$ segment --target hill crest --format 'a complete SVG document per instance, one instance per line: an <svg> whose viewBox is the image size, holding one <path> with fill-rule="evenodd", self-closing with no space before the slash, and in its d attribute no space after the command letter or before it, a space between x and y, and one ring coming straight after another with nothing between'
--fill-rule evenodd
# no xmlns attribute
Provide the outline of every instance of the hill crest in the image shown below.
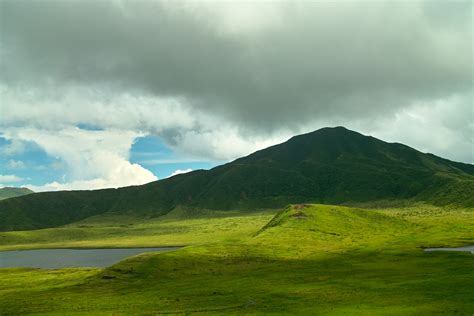
<svg viewBox="0 0 474 316"><path fill-rule="evenodd" d="M22 188L16 187L2 187L4 188L0 188L0 200L3 200L9 198L21 196L33 193L35 192L25 187L20 187Z"/></svg>

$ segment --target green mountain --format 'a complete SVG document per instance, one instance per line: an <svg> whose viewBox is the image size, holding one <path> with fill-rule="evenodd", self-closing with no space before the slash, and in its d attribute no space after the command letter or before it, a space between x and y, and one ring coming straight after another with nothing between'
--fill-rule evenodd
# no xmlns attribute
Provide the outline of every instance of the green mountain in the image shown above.
<svg viewBox="0 0 474 316"><path fill-rule="evenodd" d="M0 200L8 199L9 198L21 196L29 194L34 193L33 191L27 188L7 187L2 187L4 188L0 188Z"/></svg>
<svg viewBox="0 0 474 316"><path fill-rule="evenodd" d="M294 137L284 143L267 148L208 171L200 170L140 186L90 191L69 191L41 193L0 201L0 231L33 229L63 225L95 215L107 213L159 216L167 213L179 206L222 210L282 207L290 203L302 203L307 202L335 204L407 199L427 201L434 204L455 204L474 207L474 165L454 162L429 154L422 153L405 145L385 142L341 127L320 129L314 132Z"/></svg>

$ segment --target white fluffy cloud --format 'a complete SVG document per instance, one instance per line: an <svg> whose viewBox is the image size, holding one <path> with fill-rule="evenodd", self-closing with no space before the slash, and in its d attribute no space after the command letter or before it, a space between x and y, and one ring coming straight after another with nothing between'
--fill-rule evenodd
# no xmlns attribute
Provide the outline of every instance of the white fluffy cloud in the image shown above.
<svg viewBox="0 0 474 316"><path fill-rule="evenodd" d="M169 175L169 177L175 176L175 175L187 173L193 171L193 169L189 168L187 169L179 169L175 170L172 174Z"/></svg>
<svg viewBox="0 0 474 316"><path fill-rule="evenodd" d="M28 185L38 191L66 189L94 189L142 184L157 180L156 176L150 171L137 164L129 163L129 152L134 140L141 135L131 131L110 130L106 131L100 130L85 130L77 128L67 128L60 131L28 128L18 129L11 129L3 135L8 139L17 139L35 143L51 156L56 157L65 163L69 172L65 176L62 183L54 182L39 187Z"/></svg>
<svg viewBox="0 0 474 316"><path fill-rule="evenodd" d="M3 185L2 183L15 183L23 181L23 178L19 177L15 175L1 175L0 173L0 187L4 186Z"/></svg>

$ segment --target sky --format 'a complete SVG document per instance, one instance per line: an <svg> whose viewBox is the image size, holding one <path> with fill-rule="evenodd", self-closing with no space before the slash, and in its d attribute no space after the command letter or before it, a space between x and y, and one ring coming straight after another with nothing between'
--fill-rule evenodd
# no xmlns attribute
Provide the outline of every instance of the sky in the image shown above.
<svg viewBox="0 0 474 316"><path fill-rule="evenodd" d="M107 188L142 184L197 169L207 169L288 139L292 136L328 126L342 126L391 142L399 142L456 161L474 163L474 136L472 4L471 0L385 1L199 1L42 0L0 0L0 186L26 186L37 191Z"/></svg>

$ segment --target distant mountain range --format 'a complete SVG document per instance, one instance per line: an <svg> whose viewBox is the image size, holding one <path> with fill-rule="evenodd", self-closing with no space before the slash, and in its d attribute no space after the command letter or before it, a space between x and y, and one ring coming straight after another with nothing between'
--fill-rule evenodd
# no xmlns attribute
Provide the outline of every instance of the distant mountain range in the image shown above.
<svg viewBox="0 0 474 316"><path fill-rule="evenodd" d="M35 192L27 188L7 187L2 187L4 188L0 188L0 200L3 200L9 198L21 196L33 193Z"/></svg>
<svg viewBox="0 0 474 316"><path fill-rule="evenodd" d="M441 205L452 204L462 206L474 207L474 165L455 162L422 152L398 143L389 143L340 127L321 129L307 134L296 136L284 143L267 148L210 170L199 170L140 186L90 191L69 191L37 193L0 201L0 231L24 230L58 226L77 221L92 216L106 213L157 216L163 215L178 207L200 208L224 210L237 209L276 208L292 203L313 202L331 204L346 204L387 200L404 200L423 201Z"/></svg>

